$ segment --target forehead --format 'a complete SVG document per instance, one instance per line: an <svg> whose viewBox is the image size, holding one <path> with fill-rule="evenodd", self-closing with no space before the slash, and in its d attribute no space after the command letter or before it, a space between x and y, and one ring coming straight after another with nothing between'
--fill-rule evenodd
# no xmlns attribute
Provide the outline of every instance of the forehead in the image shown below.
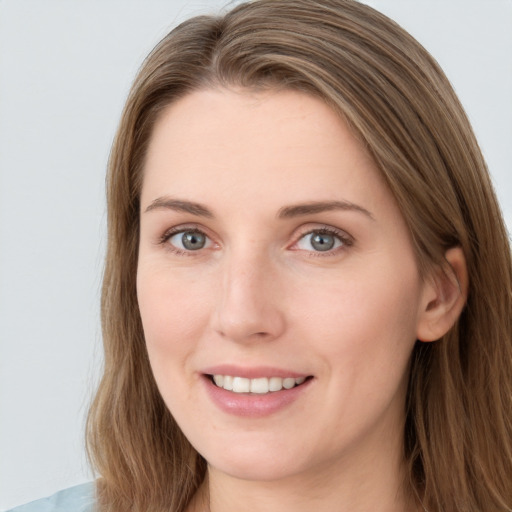
<svg viewBox="0 0 512 512"><path fill-rule="evenodd" d="M364 199L370 203L384 194L389 194L381 176L369 154L340 117L320 99L296 91L258 92L239 90L214 89L193 92L167 107L155 124L146 158L142 194L143 203L165 193L180 196L193 194L196 201L205 202L224 197L227 201L235 196L249 202L267 200L281 192L284 197L276 197L276 201L299 202L310 200L338 200L342 194L346 200L360 200L372 190L374 197Z"/></svg>
<svg viewBox="0 0 512 512"><path fill-rule="evenodd" d="M195 150L208 150L217 149L221 151L227 147L233 150L236 144L249 143L244 149L263 148L266 155L276 148L284 150L293 146L297 148L307 148L309 140L313 140L318 148L335 142L343 152L358 153L367 159L372 160L363 145L359 143L343 121L324 101L311 95L291 90L277 91L255 91L244 89L226 89L220 88L194 91L168 106L158 118L152 133L151 144L153 148L163 142L175 151L182 152L197 143ZM183 147L183 142L187 142L187 148Z"/></svg>

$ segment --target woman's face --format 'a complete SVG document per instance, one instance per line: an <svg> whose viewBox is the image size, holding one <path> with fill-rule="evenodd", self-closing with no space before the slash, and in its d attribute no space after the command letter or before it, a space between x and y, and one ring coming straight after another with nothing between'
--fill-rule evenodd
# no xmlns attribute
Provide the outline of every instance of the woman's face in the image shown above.
<svg viewBox="0 0 512 512"><path fill-rule="evenodd" d="M426 298L406 226L397 205L371 158L337 115L319 100L297 92L258 92L218 90L196 91L167 108L154 129L146 161L141 200L141 229L137 281L138 299L151 366L162 397L188 439L216 471L249 479L272 480L310 472L317 474L353 466L354 460L376 461L379 456L400 457L408 365Z"/></svg>

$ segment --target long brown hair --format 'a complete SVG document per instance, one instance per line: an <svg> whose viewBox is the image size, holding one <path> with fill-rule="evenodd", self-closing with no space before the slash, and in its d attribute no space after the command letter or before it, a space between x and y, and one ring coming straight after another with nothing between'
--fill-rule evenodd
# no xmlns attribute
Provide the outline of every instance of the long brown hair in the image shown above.
<svg viewBox="0 0 512 512"><path fill-rule="evenodd" d="M428 511L512 511L512 266L509 240L484 161L467 118L449 82L433 58L411 36L385 16L353 0L257 0L237 7L221 17L198 16L180 25L162 40L145 61L129 95L111 154L107 184L108 214L108 247L102 298L102 319L105 353L104 374L88 418L88 448L91 460L102 477L98 482L101 511L183 511L205 476L206 463L184 437L160 397L149 364L138 310L135 284L139 227L139 199L145 153L155 120L168 104L196 89L231 85L253 89L293 89L318 96L339 113L371 152L400 207L412 237L421 271L442 264L447 247L462 246L471 283L467 304L456 325L436 343L417 343L412 354L404 431L404 453L408 490L419 497Z"/></svg>

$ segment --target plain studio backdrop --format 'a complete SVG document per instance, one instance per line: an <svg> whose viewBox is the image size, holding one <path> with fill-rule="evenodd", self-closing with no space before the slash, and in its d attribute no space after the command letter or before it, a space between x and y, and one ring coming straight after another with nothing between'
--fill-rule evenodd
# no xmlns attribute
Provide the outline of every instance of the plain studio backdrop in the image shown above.
<svg viewBox="0 0 512 512"><path fill-rule="evenodd" d="M83 433L85 416L101 366L101 335L99 323L99 302L105 238L104 174L110 146L128 89L141 61L162 36L180 21L192 15L213 12L228 4L228 0L0 0L0 511L93 478L84 455ZM488 163L509 228L512 224L512 0L368 0L369 4L389 15L415 36L443 66L467 110Z"/></svg>

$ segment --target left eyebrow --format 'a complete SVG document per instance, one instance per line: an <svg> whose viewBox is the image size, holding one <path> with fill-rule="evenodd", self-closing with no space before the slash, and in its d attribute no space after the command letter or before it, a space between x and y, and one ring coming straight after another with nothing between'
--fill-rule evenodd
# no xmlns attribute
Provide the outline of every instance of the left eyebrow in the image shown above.
<svg viewBox="0 0 512 512"><path fill-rule="evenodd" d="M282 219L319 213L335 210L350 211L354 211L363 214L372 220L376 220L375 219L371 212L364 208L356 204L346 201L323 201L319 202L311 202L283 207L278 212L277 217Z"/></svg>

